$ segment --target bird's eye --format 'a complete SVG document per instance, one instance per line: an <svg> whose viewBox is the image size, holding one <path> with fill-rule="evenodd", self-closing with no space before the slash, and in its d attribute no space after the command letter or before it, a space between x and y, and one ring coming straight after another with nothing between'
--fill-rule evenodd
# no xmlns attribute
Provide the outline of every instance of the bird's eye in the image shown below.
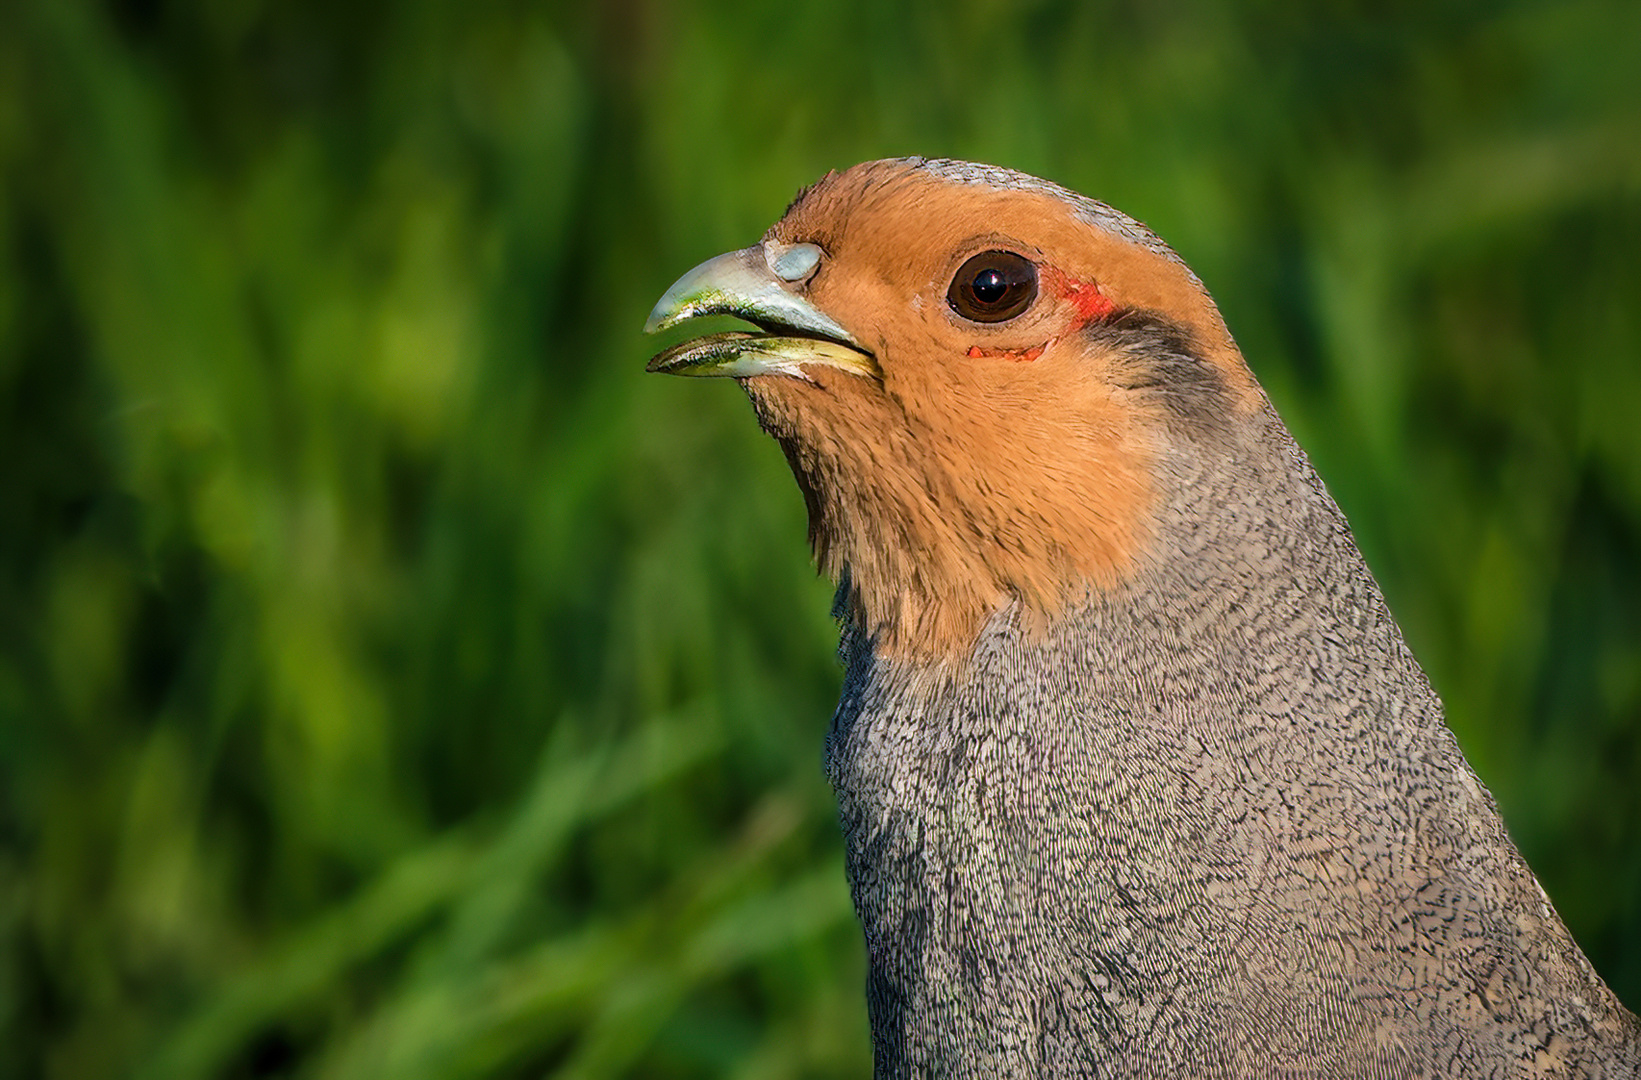
<svg viewBox="0 0 1641 1080"><path fill-rule="evenodd" d="M993 323L1008 320L1024 312L1038 295L1037 269L1031 261L1016 253L1004 250L990 250L978 254L965 261L955 275L948 290L947 299L953 310L965 318L982 323Z"/></svg>

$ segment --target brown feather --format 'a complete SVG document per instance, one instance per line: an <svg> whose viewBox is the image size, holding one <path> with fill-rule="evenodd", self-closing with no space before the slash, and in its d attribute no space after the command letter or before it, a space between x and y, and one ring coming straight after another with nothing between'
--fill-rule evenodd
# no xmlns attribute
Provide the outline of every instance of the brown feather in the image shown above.
<svg viewBox="0 0 1641 1080"><path fill-rule="evenodd" d="M1016 600L1030 628L1096 589L1111 589L1130 573L1152 537L1153 470L1168 419L1154 394L1126 388L1119 370L1133 358L1090 332L1092 316L1107 309L1167 311L1221 378L1223 409L1247 413L1263 400L1210 298L1178 259L1068 213L1064 197L1051 191L953 184L905 162L879 162L829 176L801 194L768 238L782 243L817 242L827 254L807 296L874 351L884 375L881 386L820 370L808 382L775 375L746 381L763 426L782 443L809 506L811 539L821 567L836 578L847 574L847 610L888 655L929 658L960 655L993 613ZM1041 265L1042 296L1028 313L996 327L964 321L944 301L951 274L971 255L995 246L1020 251Z"/></svg>

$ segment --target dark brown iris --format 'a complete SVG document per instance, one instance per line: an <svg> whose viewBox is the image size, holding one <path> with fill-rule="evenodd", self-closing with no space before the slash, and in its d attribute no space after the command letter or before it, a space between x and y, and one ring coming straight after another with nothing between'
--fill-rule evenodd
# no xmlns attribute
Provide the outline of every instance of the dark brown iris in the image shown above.
<svg viewBox="0 0 1641 1080"><path fill-rule="evenodd" d="M965 318L982 323L1001 322L1019 315L1029 307L1038 294L1037 270L1033 262L1018 254L1004 250L989 250L975 255L964 262L955 275L948 290L947 299L952 309Z"/></svg>

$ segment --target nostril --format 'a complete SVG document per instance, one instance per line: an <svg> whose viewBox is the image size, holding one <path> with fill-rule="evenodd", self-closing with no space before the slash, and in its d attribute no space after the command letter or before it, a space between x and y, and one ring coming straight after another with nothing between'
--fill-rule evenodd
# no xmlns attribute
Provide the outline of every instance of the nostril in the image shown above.
<svg viewBox="0 0 1641 1080"><path fill-rule="evenodd" d="M766 248L766 255L771 269L777 277L788 282L798 282L809 276L818 266L822 253L817 244L801 243L788 246Z"/></svg>

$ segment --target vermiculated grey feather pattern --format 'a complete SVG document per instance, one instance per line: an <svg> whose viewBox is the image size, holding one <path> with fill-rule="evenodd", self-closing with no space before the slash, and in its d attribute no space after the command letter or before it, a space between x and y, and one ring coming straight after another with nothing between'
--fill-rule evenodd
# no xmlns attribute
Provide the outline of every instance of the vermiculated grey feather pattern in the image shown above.
<svg viewBox="0 0 1641 1080"><path fill-rule="evenodd" d="M1581 954L1508 837L1493 801L1467 766L1336 506L1271 409L1210 432L1183 398L1165 468L1162 525L1145 568L1119 591L1093 596L1039 641L1003 611L988 625L966 665L902 665L880 658L858 630L845 629L846 684L827 742L827 767L840 801L851 882L869 953L869 999L879 1077L1146 1077L1193 1078L1628 1077L1641 1075L1641 1032Z"/></svg>

